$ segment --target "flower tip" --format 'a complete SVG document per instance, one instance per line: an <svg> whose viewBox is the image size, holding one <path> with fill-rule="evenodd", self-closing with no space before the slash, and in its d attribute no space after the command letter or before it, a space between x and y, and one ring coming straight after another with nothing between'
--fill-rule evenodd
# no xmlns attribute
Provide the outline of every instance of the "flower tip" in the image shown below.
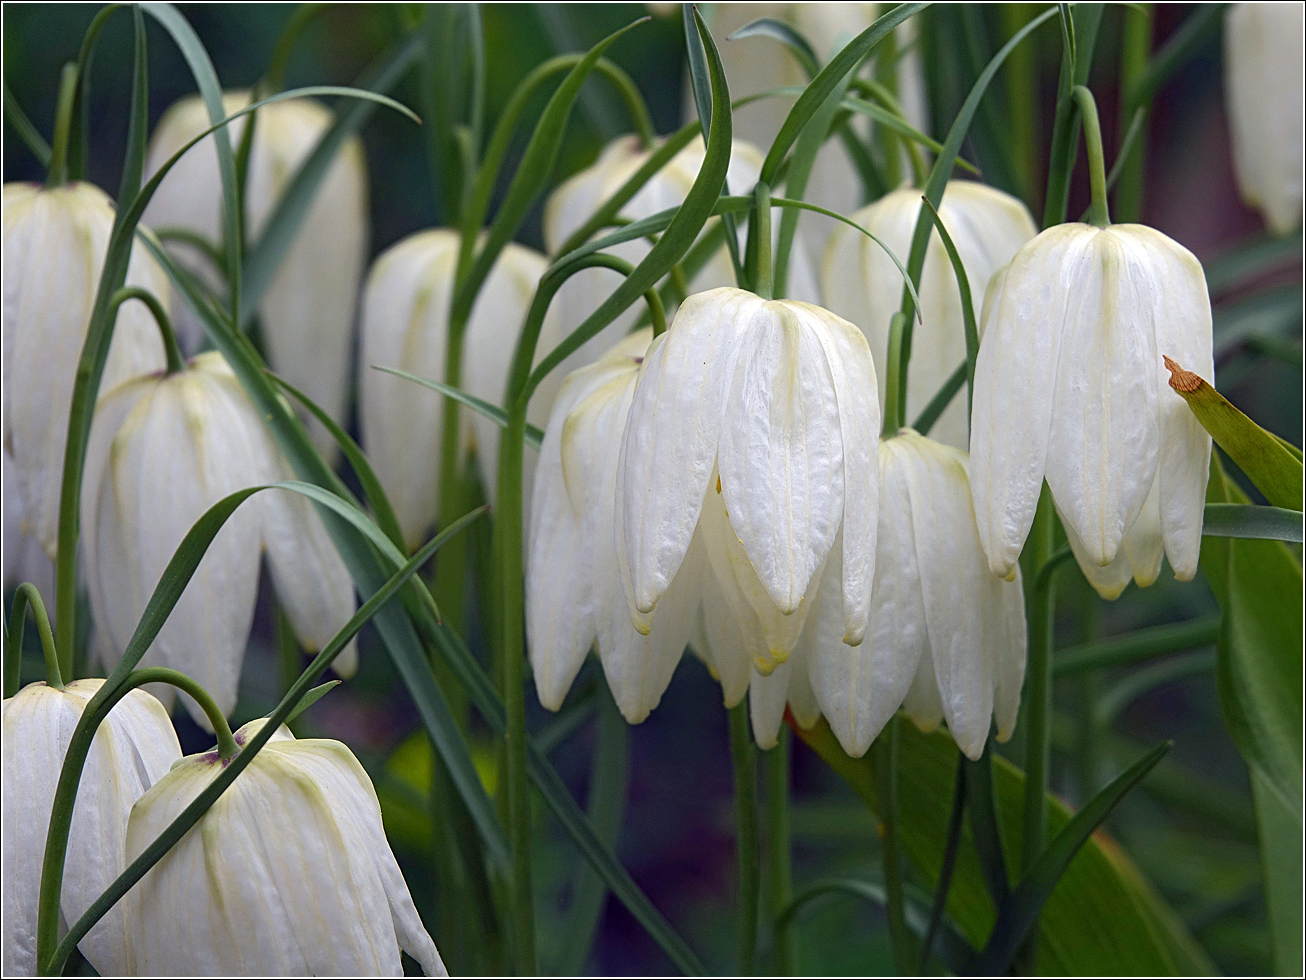
<svg viewBox="0 0 1306 980"><path fill-rule="evenodd" d="M1170 374L1169 384L1173 389L1181 394L1191 393L1199 389L1204 381L1196 374L1186 370L1168 356L1163 355L1163 362Z"/></svg>
<svg viewBox="0 0 1306 980"><path fill-rule="evenodd" d="M849 647L857 647L863 642L866 628L864 625L858 628L852 628L846 629L842 642Z"/></svg>

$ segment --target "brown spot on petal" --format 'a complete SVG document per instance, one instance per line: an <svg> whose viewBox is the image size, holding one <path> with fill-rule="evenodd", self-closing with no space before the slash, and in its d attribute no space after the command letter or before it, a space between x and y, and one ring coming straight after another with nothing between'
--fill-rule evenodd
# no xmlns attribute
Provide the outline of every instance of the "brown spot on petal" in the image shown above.
<svg viewBox="0 0 1306 980"><path fill-rule="evenodd" d="M716 491L719 495L722 491L722 485L720 476L718 474L718 478L716 482Z"/></svg>
<svg viewBox="0 0 1306 980"><path fill-rule="evenodd" d="M1164 366L1172 373L1169 382L1170 386L1179 393L1191 393L1202 387L1203 381L1198 375L1183 368L1168 356L1163 355Z"/></svg>

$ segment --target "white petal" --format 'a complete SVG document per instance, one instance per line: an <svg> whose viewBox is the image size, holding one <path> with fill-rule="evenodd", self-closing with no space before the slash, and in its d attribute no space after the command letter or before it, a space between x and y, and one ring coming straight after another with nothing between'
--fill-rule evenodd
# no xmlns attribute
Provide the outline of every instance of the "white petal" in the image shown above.
<svg viewBox="0 0 1306 980"><path fill-rule="evenodd" d="M1159 502L1160 473L1158 473L1138 518L1122 540L1122 549L1127 559L1133 576L1139 587L1148 587L1158 578L1164 553Z"/></svg>
<svg viewBox="0 0 1306 980"><path fill-rule="evenodd" d="M795 668L795 664L783 663L767 676L753 670L750 675L749 698L749 711L753 737L759 748L766 750L775 748L787 701L791 673Z"/></svg>

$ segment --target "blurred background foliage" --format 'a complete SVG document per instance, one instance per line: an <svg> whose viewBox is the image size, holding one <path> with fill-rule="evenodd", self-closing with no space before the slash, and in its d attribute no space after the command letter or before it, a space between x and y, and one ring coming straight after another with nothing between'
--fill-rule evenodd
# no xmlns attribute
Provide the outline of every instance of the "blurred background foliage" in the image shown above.
<svg viewBox="0 0 1306 980"><path fill-rule="evenodd" d="M1147 748L1169 737L1175 748L1111 817L1107 827L1176 910L1222 972L1252 975L1269 969L1270 948L1248 774L1220 718L1213 677L1214 651L1208 646L1134 666L1070 674L1057 681L1052 785L1072 804L1081 803ZM629 733L629 790L617 851L639 884L714 971L729 971L734 925L735 861L727 726L718 687L699 661L687 656L657 711ZM1141 219L1189 247L1209 268L1239 244L1262 235L1260 217L1237 199L1223 97L1220 32L1211 30L1196 55L1159 91L1149 122ZM359 675L308 711L297 727L346 741L373 775L394 847L425 920L442 949L447 945L430 876L432 849L424 799L430 784L430 751L403 685L366 630ZM1214 282L1218 387L1235 405L1296 446L1302 445L1302 267L1299 253L1277 268L1231 285ZM795 743L793 828L796 892L822 876L879 879L880 865L872 816L850 790L801 743ZM557 52L579 51L647 12L636 4L486 4L487 116L492 123L521 77ZM8 3L3 12L4 81L44 135L51 132L60 66L75 57L96 5ZM397 114L380 112L362 130L370 171L373 256L411 232L440 223L420 132ZM937 24L923 50L936 138L941 138L981 64L1039 5L934 6L921 19ZM1148 626L1219 615L1205 578L1178 584L1166 571L1155 586L1104 604L1075 570L1061 576L1056 649ZM349 84L401 30L402 6L340 4L313 19L290 60L286 85ZM893 968L887 928L877 905L833 894L798 913L795 932L801 973L881 974ZM999 159L993 134L1004 124L1002 84L993 87L964 154L980 162L989 182L1026 197L1038 215L1061 45L1054 20L1025 49L1039 73L1034 154L1014 169ZM261 76L293 4L181 4L227 88L247 87ZM93 70L90 178L105 189L117 186L126 128L131 54L130 20L114 17L106 27ZM679 15L658 17L614 43L608 54L640 85L659 133L680 125L686 62ZM566 837L541 810L537 821L536 880L543 969L574 961L576 938L562 931L579 857ZM672 966L620 903L608 900L585 969L608 974L667 972ZM629 128L623 109L606 85L591 79L574 113L554 178L556 183L594 161L604 143ZM269 711L285 688L271 601L264 595L242 677L236 724ZM537 705L529 693L531 730L559 734L554 763L583 801L596 741L592 709L561 722ZM1120 5L1108 11L1098 42L1092 85L1101 108L1108 161L1119 139ZM150 20L150 121L193 88L190 72L163 32ZM44 179L40 165L6 127L3 147L4 181ZM1154 51L1188 17L1194 4L1157 4L1152 10ZM181 714L176 718L187 752L208 747L205 737ZM1079 215L1089 201L1082 155L1069 213ZM492 783L495 752L483 730L476 760ZM540 248L539 204L519 239ZM392 95L420 107L415 75ZM577 690L602 683L591 660ZM988 52L967 50L965 37L988 37ZM24 683L41 675L34 657L24 664Z"/></svg>

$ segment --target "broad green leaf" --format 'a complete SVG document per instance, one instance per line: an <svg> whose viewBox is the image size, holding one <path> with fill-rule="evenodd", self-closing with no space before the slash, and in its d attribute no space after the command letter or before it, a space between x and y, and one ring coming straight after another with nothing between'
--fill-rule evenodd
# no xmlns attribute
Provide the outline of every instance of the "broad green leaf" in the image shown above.
<svg viewBox="0 0 1306 980"><path fill-rule="evenodd" d="M1279 976L1301 976L1303 968L1302 926L1303 910L1303 839L1301 819L1266 782L1265 777L1255 770L1252 774L1252 785L1257 817L1257 828L1261 844L1262 866L1269 917L1274 969Z"/></svg>
<svg viewBox="0 0 1306 980"><path fill-rule="evenodd" d="M1210 974L1214 968L1175 915L1123 851L1100 830L1073 857L1043 906L1038 925L1038 973L1100 976L1135 975ZM924 735L909 724L900 725L899 790L901 837L904 849L927 883L934 885L939 874L953 792L957 749L945 731ZM972 946L983 948L997 918L981 872L972 834L965 828L947 909ZM869 758L854 760L845 755L823 720L810 730L795 730L875 811L878 804ZM1002 758L993 759L994 797L1001 831L1009 849L1019 840L1024 774ZM1056 836L1071 820L1071 812L1058 798L1048 796L1049 833Z"/></svg>
<svg viewBox="0 0 1306 980"><path fill-rule="evenodd" d="M1243 756L1302 823L1302 597L1303 581L1301 564L1282 542L1233 538L1203 538L1201 565L1222 609L1223 621L1218 643L1217 686L1222 714ZM1207 502L1244 504L1247 498L1224 471L1213 452Z"/></svg>
<svg viewBox="0 0 1306 980"><path fill-rule="evenodd" d="M1203 536L1289 541L1303 543L1303 515L1301 511L1269 506L1225 503L1208 503L1205 508L1203 530Z"/></svg>
<svg viewBox="0 0 1306 980"><path fill-rule="evenodd" d="M1303 505L1303 462L1286 450L1280 440L1262 428L1231 404L1208 382L1163 354L1164 363L1171 375L1169 385L1184 399L1218 446L1228 454L1273 506L1300 511Z"/></svg>

